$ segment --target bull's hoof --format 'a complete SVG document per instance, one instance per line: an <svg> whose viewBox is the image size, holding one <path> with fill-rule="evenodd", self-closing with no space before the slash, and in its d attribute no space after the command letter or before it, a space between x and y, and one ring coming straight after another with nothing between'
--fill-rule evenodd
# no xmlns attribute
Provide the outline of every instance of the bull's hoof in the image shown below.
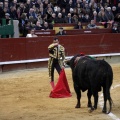
<svg viewBox="0 0 120 120"><path fill-rule="evenodd" d="M92 107L88 110L90 114L92 112L95 110L94 107Z"/></svg>
<svg viewBox="0 0 120 120"><path fill-rule="evenodd" d="M104 109L101 111L106 114L108 112Z"/></svg>
<svg viewBox="0 0 120 120"><path fill-rule="evenodd" d="M98 109L96 108L98 107L94 106L94 110Z"/></svg>
<svg viewBox="0 0 120 120"><path fill-rule="evenodd" d="M80 105L76 105L75 108L80 108L81 106Z"/></svg>

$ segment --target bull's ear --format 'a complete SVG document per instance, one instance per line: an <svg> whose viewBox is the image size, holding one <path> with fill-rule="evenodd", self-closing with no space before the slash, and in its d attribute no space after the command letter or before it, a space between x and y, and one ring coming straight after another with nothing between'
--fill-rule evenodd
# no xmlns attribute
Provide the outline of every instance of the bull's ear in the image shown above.
<svg viewBox="0 0 120 120"><path fill-rule="evenodd" d="M65 60L65 62L64 60L65 64L70 65L70 60Z"/></svg>

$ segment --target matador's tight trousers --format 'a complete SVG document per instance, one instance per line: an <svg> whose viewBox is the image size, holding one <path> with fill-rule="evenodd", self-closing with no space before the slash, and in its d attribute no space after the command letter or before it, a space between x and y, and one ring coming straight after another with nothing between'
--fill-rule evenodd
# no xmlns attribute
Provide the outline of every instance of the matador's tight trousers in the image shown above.
<svg viewBox="0 0 120 120"><path fill-rule="evenodd" d="M60 61L59 60L54 58L50 58L48 62L48 64L49 76L52 82L53 80L54 82L54 69L56 69L59 75L61 70L62 70L60 65Z"/></svg>

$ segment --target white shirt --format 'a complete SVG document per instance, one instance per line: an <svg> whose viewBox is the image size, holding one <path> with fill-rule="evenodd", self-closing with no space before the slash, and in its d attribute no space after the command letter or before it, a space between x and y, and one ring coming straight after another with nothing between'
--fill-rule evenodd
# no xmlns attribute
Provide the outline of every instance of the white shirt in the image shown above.
<svg viewBox="0 0 120 120"><path fill-rule="evenodd" d="M37 35L33 34L34 35L30 34L27 34L26 38L27 37L39 37Z"/></svg>

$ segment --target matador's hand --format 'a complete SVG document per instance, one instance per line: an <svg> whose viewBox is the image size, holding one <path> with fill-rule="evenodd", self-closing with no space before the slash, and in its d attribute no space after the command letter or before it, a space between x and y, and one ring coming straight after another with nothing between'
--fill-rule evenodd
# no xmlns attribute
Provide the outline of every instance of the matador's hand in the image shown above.
<svg viewBox="0 0 120 120"><path fill-rule="evenodd" d="M62 69L65 69L65 66L62 66Z"/></svg>
<svg viewBox="0 0 120 120"><path fill-rule="evenodd" d="M54 43L54 46L58 46L58 43Z"/></svg>

